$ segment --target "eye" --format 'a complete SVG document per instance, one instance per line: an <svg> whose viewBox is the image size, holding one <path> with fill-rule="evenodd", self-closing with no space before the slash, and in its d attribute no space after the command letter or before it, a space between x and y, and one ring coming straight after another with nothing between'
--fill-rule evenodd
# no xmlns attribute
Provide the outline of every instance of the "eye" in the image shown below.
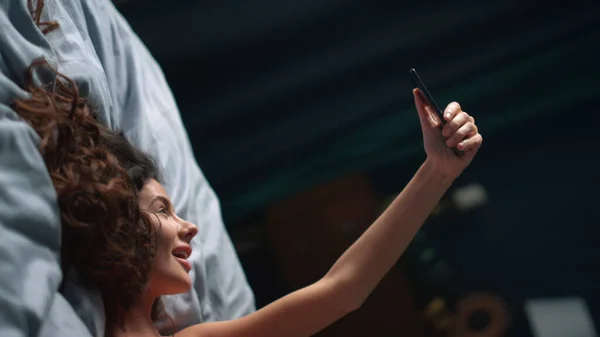
<svg viewBox="0 0 600 337"><path fill-rule="evenodd" d="M168 215L168 211L165 207L162 207L156 212L160 214Z"/></svg>

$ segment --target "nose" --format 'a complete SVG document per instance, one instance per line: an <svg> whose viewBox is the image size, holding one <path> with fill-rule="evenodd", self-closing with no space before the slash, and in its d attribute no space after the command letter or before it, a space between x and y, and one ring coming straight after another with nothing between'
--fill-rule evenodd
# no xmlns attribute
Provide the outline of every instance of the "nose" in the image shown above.
<svg viewBox="0 0 600 337"><path fill-rule="evenodd" d="M197 226L192 223L185 220L181 219L181 226L179 231L179 235L180 239L189 244L191 240L195 237L198 232L198 230Z"/></svg>

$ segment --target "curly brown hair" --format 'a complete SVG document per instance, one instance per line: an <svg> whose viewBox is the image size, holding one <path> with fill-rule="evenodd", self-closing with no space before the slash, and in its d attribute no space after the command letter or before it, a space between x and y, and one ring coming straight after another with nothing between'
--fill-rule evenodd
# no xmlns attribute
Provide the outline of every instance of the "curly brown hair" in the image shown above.
<svg viewBox="0 0 600 337"><path fill-rule="evenodd" d="M85 98L79 97L77 87L72 80L53 70L55 78L50 85L38 87L33 84L34 69L39 66L50 67L44 59L33 61L26 74L26 89L30 94L29 98L16 100L13 105L14 110L33 128L40 138L39 148L56 191L62 224L61 262L64 279L70 271L75 270L84 283L100 290L103 299L107 321L107 333L116 324L122 324L122 316L138 299L147 283L156 246L156 231L148 214L140 210L138 203L138 193L148 179L160 179L157 167L151 158L131 145L121 133L112 131L100 124ZM153 319L157 319L161 311L160 301L156 301L153 307Z"/></svg>

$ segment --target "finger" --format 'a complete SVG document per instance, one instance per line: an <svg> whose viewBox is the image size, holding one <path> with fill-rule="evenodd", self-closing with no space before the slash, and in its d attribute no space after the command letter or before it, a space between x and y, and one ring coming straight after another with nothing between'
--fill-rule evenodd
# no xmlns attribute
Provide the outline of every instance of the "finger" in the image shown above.
<svg viewBox="0 0 600 337"><path fill-rule="evenodd" d="M462 151L464 152L471 151L479 149L483 141L482 135L478 133L473 136L466 139L465 139L459 143L458 142L457 148Z"/></svg>
<svg viewBox="0 0 600 337"><path fill-rule="evenodd" d="M441 122L436 118L432 108L427 102L422 92L417 88L413 89L413 94L415 103L421 124L422 128L439 128Z"/></svg>
<svg viewBox="0 0 600 337"><path fill-rule="evenodd" d="M451 135L447 138L446 143L449 147L455 147L460 142L464 139L470 137L474 136L478 131L476 125L469 121L465 124L460 127L455 133Z"/></svg>
<svg viewBox="0 0 600 337"><path fill-rule="evenodd" d="M447 122L442 131L442 134L444 137L448 137L455 133L461 126L471 121L469 117L470 117L466 112L460 111L459 113L455 114L453 118Z"/></svg>
<svg viewBox="0 0 600 337"><path fill-rule="evenodd" d="M444 118L448 123L455 116L462 111L462 109L459 103L455 102L451 102L451 103L447 105L446 109L444 111Z"/></svg>

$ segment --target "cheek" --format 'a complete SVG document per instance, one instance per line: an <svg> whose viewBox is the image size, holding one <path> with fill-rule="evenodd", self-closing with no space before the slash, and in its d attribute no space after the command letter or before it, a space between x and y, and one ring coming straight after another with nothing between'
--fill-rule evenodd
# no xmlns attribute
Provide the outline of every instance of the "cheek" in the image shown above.
<svg viewBox="0 0 600 337"><path fill-rule="evenodd" d="M161 252L167 253L170 255L172 250L174 246L177 235L177 228L174 227L171 221L168 219L162 218L164 219L160 219L160 224L156 227L157 239L157 249Z"/></svg>

